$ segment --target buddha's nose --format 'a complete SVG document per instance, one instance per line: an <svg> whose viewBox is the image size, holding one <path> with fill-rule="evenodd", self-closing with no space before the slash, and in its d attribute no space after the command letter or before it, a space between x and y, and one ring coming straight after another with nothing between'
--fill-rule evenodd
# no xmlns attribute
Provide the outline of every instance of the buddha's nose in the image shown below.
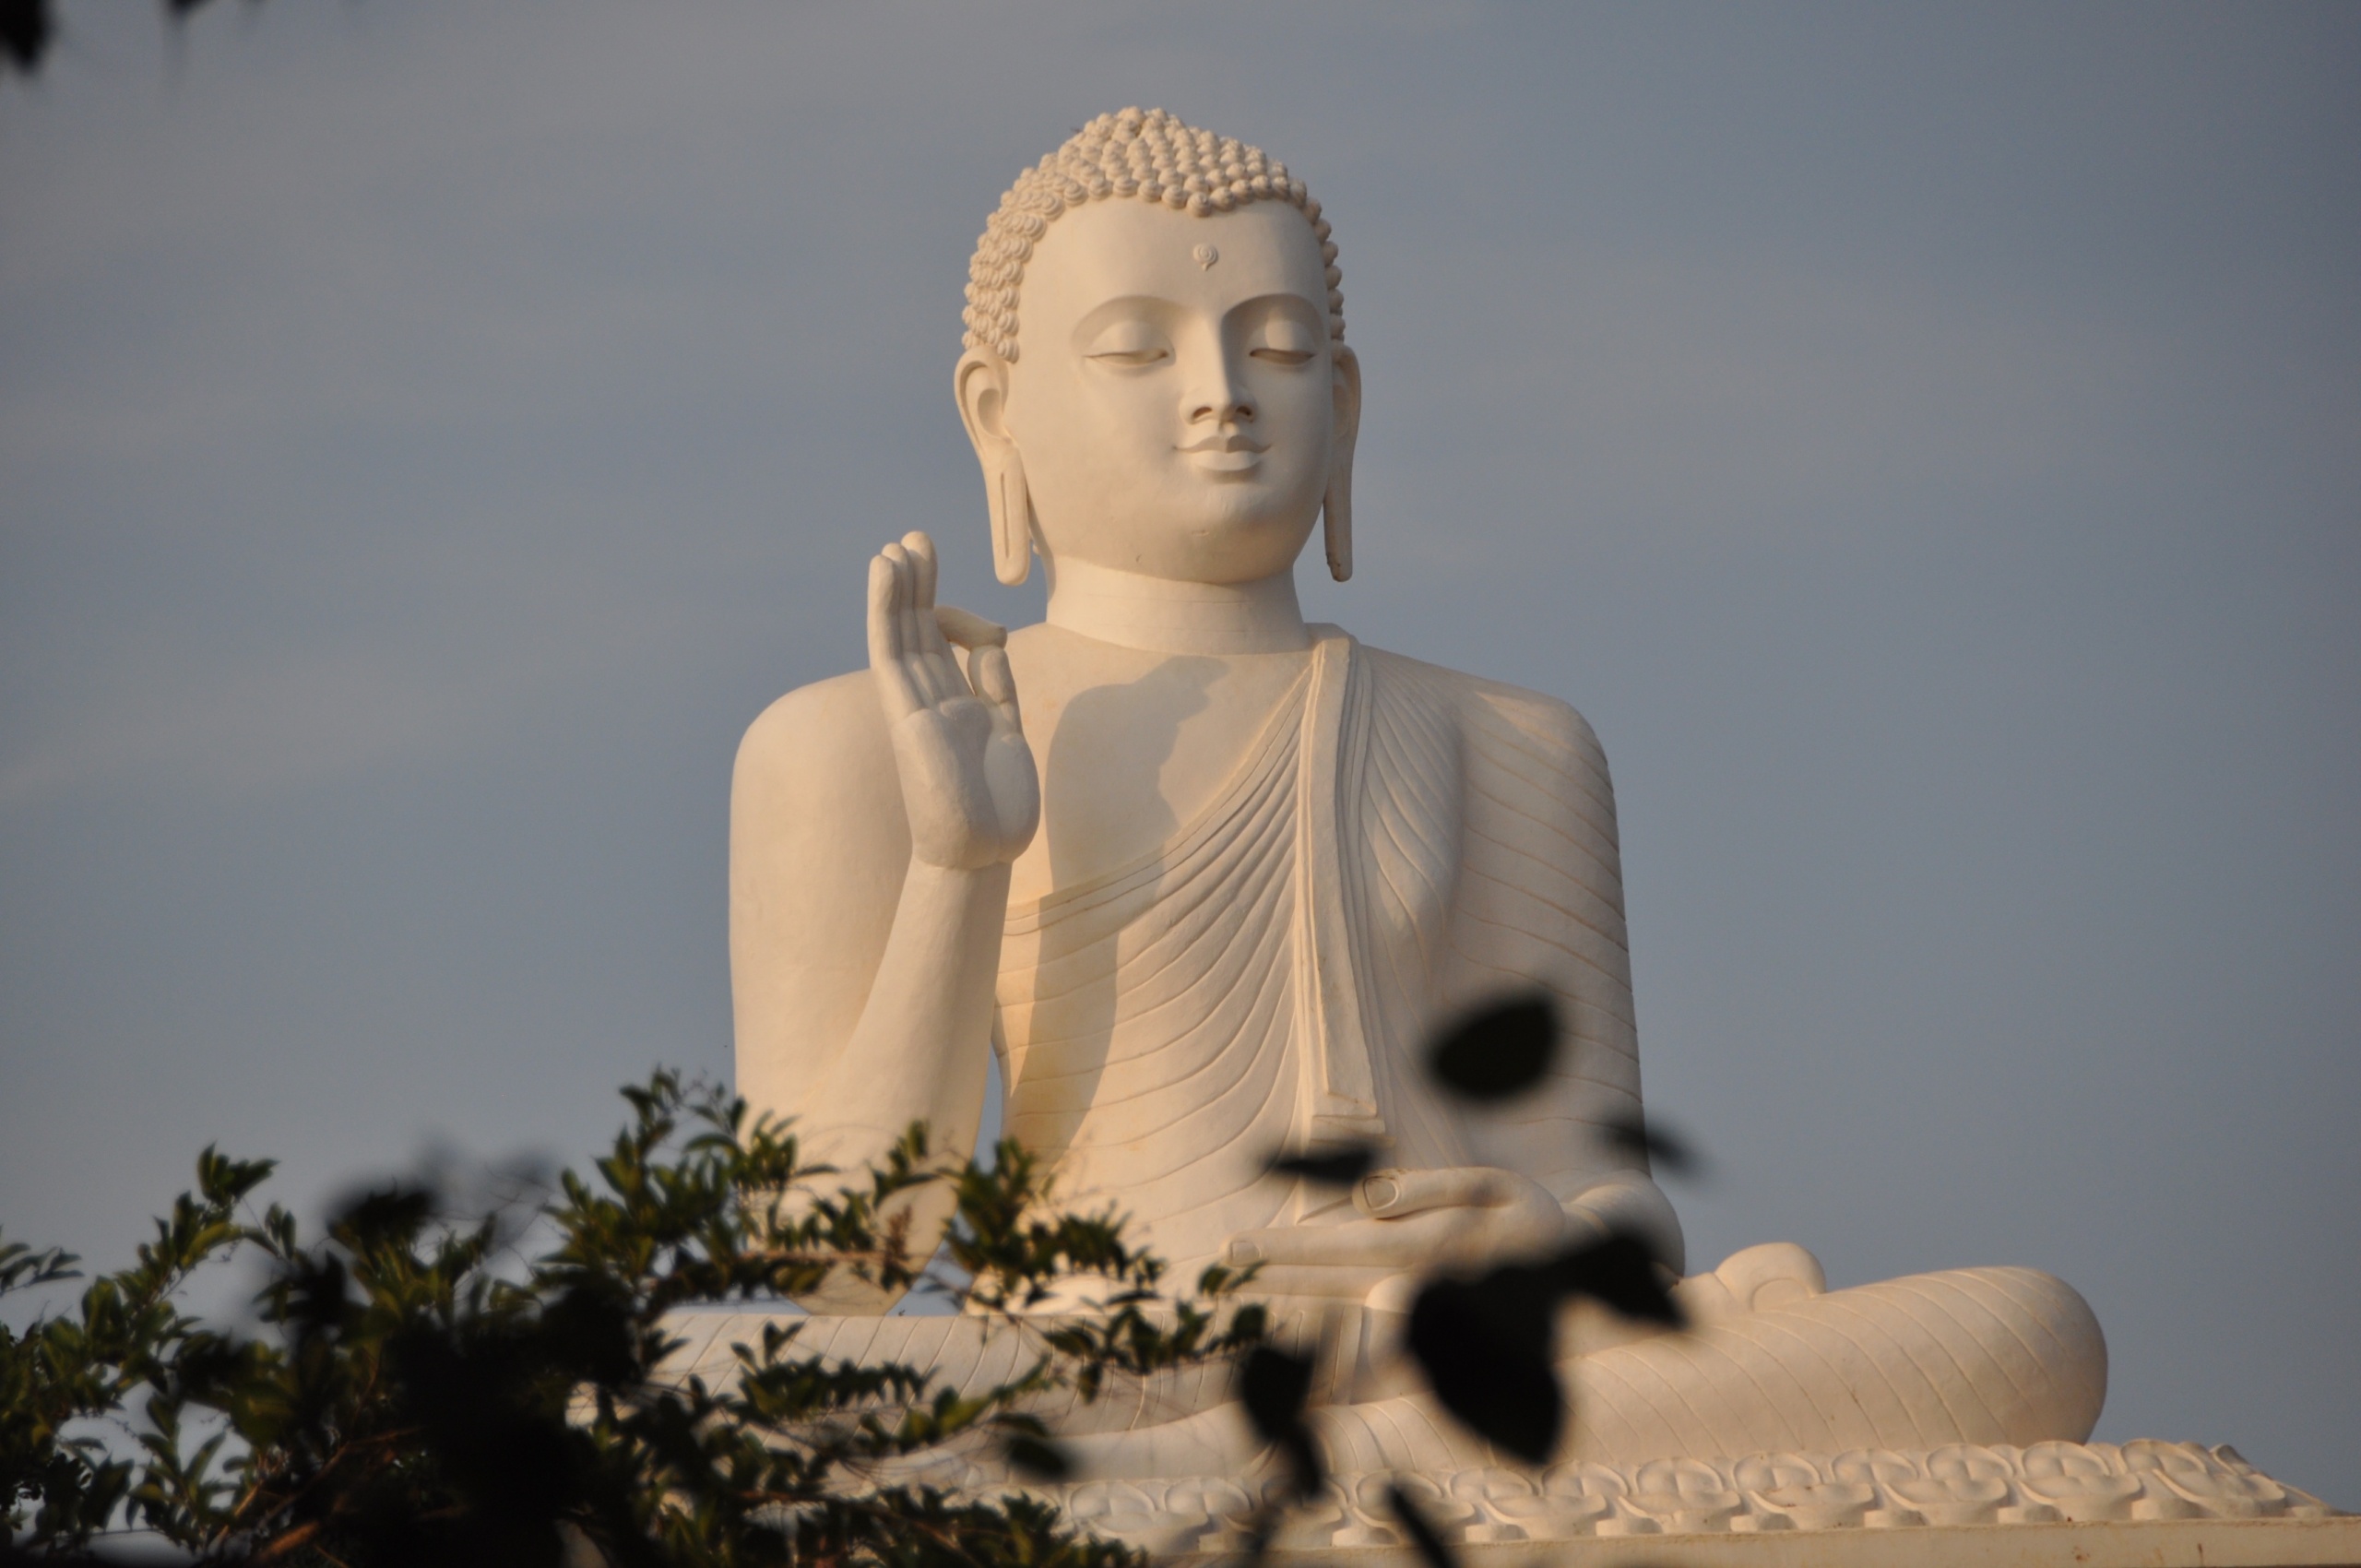
<svg viewBox="0 0 2361 1568"><path fill-rule="evenodd" d="M1192 424L1209 422L1221 424L1251 422L1255 417L1255 410L1252 402L1241 394L1233 391L1225 396L1196 402L1189 410L1188 419Z"/></svg>

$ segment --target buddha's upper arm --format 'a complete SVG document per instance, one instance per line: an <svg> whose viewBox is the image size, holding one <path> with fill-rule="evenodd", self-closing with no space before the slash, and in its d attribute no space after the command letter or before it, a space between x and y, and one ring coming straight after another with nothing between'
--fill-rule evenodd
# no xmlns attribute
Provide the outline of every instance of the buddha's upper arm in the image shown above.
<svg viewBox="0 0 2361 1568"><path fill-rule="evenodd" d="M863 671L798 689L771 705L750 727L738 752L730 795L730 956L739 1091L756 1111L794 1111L801 1090L829 1065L854 1030L885 949L911 850L892 752L871 676Z"/></svg>
<svg viewBox="0 0 2361 1568"><path fill-rule="evenodd" d="M1464 858L1454 902L1450 992L1463 1004L1490 992L1537 984L1557 998L1566 1033L1552 1076L1538 1092L1501 1111L1474 1117L1473 1140L1489 1161L1524 1170L1566 1199L1628 1163L1597 1133L1603 1123L1638 1111L1639 1084L1628 944L1614 796L1604 753L1586 721L1562 702L1511 688L1488 687L1462 710L1465 779Z"/></svg>

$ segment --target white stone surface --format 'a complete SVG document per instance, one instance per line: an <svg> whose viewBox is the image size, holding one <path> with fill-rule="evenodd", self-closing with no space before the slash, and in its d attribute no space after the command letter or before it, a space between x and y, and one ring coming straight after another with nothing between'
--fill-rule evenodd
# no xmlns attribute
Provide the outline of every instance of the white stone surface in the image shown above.
<svg viewBox="0 0 2361 1568"><path fill-rule="evenodd" d="M1403 1381L1388 1347L1416 1269L1529 1253L1623 1225L1680 1257L1679 1225L1643 1162L1598 1135L1641 1103L1613 790L1597 738L1563 702L1375 649L1299 616L1291 570L1317 525L1335 576L1347 576L1361 372L1344 335L1335 245L1302 184L1258 152L1130 111L1098 120L1013 190L979 248L955 395L984 475L996 566L1014 582L1038 555L1050 578L1047 621L1011 634L934 602L934 546L914 532L872 563L868 669L785 695L746 734L732 787L731 930L740 1087L757 1110L794 1117L820 1157L859 1161L915 1119L955 1152L973 1144L993 1051L1007 1087L1005 1129L1045 1157L1069 1206L1120 1206L1182 1281L1216 1259L1263 1263L1262 1287L1290 1310L1325 1302L1359 1324L1358 1360L1324 1373L1330 1444L1347 1472L1478 1473L1492 1455ZM2086 1437L2105 1395L2105 1346L2086 1305L2059 1280L2025 1269L1967 1269L1833 1292L1799 1247L1747 1251L1684 1289L1706 1325L1678 1341L1580 1319L1566 1347L1578 1418L1570 1455L1598 1463L1786 1450L2034 1443ZM1538 1093L1492 1114L1448 1102L1424 1080L1417 1048L1438 1017L1513 985L1548 990L1570 1026L1569 1050ZM1255 1455L1221 1388L1166 1390L1080 1438L1102 1477L1240 1475ZM1360 1202L1266 1175L1274 1153L1352 1138L1380 1143L1394 1173L1389 1202ZM805 1345L878 1343L882 1303L850 1291L809 1304L838 1315ZM977 1375L984 1346L944 1329L929 1363L955 1382Z"/></svg>
<svg viewBox="0 0 2361 1568"><path fill-rule="evenodd" d="M1931 1451L1858 1450L1836 1455L1766 1453L1733 1460L1662 1459L1631 1467L1570 1461L1538 1474L1495 1467L1423 1475L1342 1475L1291 1514L1275 1543L1280 1551L1332 1552L1403 1544L1386 1496L1390 1485L1407 1491L1445 1538L1466 1547L1600 1539L1693 1544L1700 1538L1869 1533L1886 1538L1891 1561L1918 1562L1925 1538L1996 1526L2119 1525L2136 1541L2139 1526L2201 1521L2342 1522L2337 1527L2291 1536L2355 1547L2361 1521L2260 1474L2232 1449L2143 1441L2125 1444L1950 1445ZM1270 1481L1204 1476L1168 1481L1097 1480L1030 1492L1057 1502L1094 1530L1170 1557L1236 1550L1247 1515ZM996 1483L954 1460L938 1465L929 1478L945 1486L990 1489Z"/></svg>
<svg viewBox="0 0 2361 1568"><path fill-rule="evenodd" d="M1917 1528L1906 1532L1838 1531L1580 1538L1551 1542L1466 1543L1455 1549L1464 1568L2361 1568L2361 1518L2208 1520L2128 1524L2063 1524ZM1418 1568L1420 1559L1404 1544L1276 1550L1265 1560L1271 1568Z"/></svg>

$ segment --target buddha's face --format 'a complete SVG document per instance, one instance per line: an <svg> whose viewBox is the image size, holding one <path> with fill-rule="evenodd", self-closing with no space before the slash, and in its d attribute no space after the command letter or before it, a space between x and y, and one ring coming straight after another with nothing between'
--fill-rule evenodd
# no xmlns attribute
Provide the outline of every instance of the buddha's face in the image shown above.
<svg viewBox="0 0 2361 1568"><path fill-rule="evenodd" d="M1309 222L1294 206L1269 200L1204 218L1136 200L1099 200L1071 209L1050 224L1026 267L1020 292L1017 362L971 350L960 370L962 407L989 469L989 443L1005 440L1018 454L1044 554L1168 578L1213 583L1249 582L1288 570L1314 525L1334 469L1348 461L1359 386L1350 354L1329 339L1324 267Z"/></svg>

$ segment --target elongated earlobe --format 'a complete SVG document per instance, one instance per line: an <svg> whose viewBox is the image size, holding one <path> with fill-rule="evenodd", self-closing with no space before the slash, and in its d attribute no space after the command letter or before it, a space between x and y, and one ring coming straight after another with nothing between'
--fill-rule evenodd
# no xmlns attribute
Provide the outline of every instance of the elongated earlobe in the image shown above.
<svg viewBox="0 0 2361 1568"><path fill-rule="evenodd" d="M1333 409L1335 421L1330 470L1323 502L1325 553L1332 577L1340 583L1349 579L1353 569L1351 482L1361 402L1361 374L1356 353L1339 342L1334 346Z"/></svg>
<svg viewBox="0 0 2361 1568"><path fill-rule="evenodd" d="M1333 578L1339 582L1349 580L1353 570L1349 467L1340 467L1331 477L1323 500L1323 539L1327 562Z"/></svg>
<svg viewBox="0 0 2361 1568"><path fill-rule="evenodd" d="M1012 443L986 459L988 497L995 574L1002 583L1011 586L1022 585L1028 577L1032 553L1033 509L1021 459Z"/></svg>
<svg viewBox="0 0 2361 1568"><path fill-rule="evenodd" d="M1026 581L1029 572L1036 519L1020 455L1003 422L1008 366L996 353L972 348L964 352L955 371L955 392L962 420L976 453L986 485L995 575L1002 583L1014 587Z"/></svg>

